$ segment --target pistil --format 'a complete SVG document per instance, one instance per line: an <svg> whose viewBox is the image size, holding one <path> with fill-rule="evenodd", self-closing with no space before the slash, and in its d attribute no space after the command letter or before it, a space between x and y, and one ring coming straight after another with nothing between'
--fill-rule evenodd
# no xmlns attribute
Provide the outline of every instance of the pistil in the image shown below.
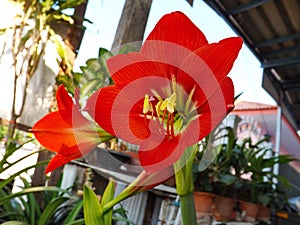
<svg viewBox="0 0 300 225"><path fill-rule="evenodd" d="M163 98L159 95L157 91L152 90L152 96L147 94L145 95L143 107L143 112L145 119L149 119L157 121L163 125L165 131L167 136L173 137L184 130L189 124L192 120L196 119L201 115L198 115L196 104L192 99L195 91L195 86L190 92L188 96L184 95L184 89L176 84L176 81L174 77L172 77L172 81L170 86L164 88L164 93L169 97Z"/></svg>

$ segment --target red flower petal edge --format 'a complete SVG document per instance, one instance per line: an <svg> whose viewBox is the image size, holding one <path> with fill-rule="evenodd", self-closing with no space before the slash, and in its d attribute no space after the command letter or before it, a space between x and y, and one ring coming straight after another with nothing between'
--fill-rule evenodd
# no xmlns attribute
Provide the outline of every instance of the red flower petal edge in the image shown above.
<svg viewBox="0 0 300 225"><path fill-rule="evenodd" d="M86 154L95 148L100 141L101 141L94 125L82 115L77 106L74 104L72 99L63 86L60 86L57 91L57 95L56 95L58 106L58 111L49 113L37 122L30 131L33 132L37 140L46 148L58 154L54 157L50 162L45 172L50 172L63 165Z"/></svg>

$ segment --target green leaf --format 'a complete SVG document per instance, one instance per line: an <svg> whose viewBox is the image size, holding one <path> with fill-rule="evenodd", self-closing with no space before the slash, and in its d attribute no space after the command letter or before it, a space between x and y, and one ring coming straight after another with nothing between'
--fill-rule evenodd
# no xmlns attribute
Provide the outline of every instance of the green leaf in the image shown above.
<svg viewBox="0 0 300 225"><path fill-rule="evenodd" d="M123 46L119 49L118 54L127 54L131 52L137 52L137 49L131 45L129 44L127 44Z"/></svg>
<svg viewBox="0 0 300 225"><path fill-rule="evenodd" d="M56 187L52 187L50 186L48 187L37 187L27 188L19 192L11 194L0 199L0 205L2 205L11 200L17 197L28 194L29 193L35 192L48 191L61 191L61 192L65 191Z"/></svg>
<svg viewBox="0 0 300 225"><path fill-rule="evenodd" d="M76 78L76 82L80 87L81 95L85 97L85 96L89 96L95 91L104 86L111 84L111 77L108 70L106 63L107 59L109 59L112 55L112 53L107 50L103 48L99 48L99 57L97 58L92 58L87 60L86 62L86 66L81 66L80 68L83 74L79 77L77 73ZM75 80L75 75L74 78Z"/></svg>
<svg viewBox="0 0 300 225"><path fill-rule="evenodd" d="M84 210L84 216L86 224L87 225L104 225L104 219L102 215L102 208L98 199L96 195L93 191L93 190L86 186L84 186L83 202Z"/></svg>
<svg viewBox="0 0 300 225"><path fill-rule="evenodd" d="M77 220L63 225L85 225L85 220L83 219L79 219Z"/></svg>
<svg viewBox="0 0 300 225"><path fill-rule="evenodd" d="M226 127L228 133L227 134L228 140L227 147L227 151L231 152L234 145L235 141L234 131L233 128L229 127Z"/></svg>
<svg viewBox="0 0 300 225"><path fill-rule="evenodd" d="M56 82L58 85L63 84L65 88L66 88L69 93L74 94L75 88L71 77L67 75L60 75L56 76Z"/></svg>
<svg viewBox="0 0 300 225"><path fill-rule="evenodd" d="M19 171L12 175L7 179L1 182L0 185L0 189L2 188L8 184L18 176L24 172L28 171L29 169L36 168L43 165L45 165L50 161L44 161L40 162L36 163L38 164L32 165ZM1 203L1 199L0 201Z"/></svg>
<svg viewBox="0 0 300 225"><path fill-rule="evenodd" d="M39 225L47 225L49 222L51 218L54 214L60 205L61 205L65 202L71 198L65 197L60 197L56 199L55 199L49 204L47 205L42 214L38 222Z"/></svg>
<svg viewBox="0 0 300 225"><path fill-rule="evenodd" d="M0 173L4 173L3 172L11 167L16 164L31 156L35 154L37 154L42 151L36 151L34 152L33 152L29 154L28 154L21 158L17 160L12 163L9 163L8 166L0 168ZM23 145L24 144L20 145L23 146ZM26 143L28 143L27 141ZM2 158L1 160L3 160Z"/></svg>
<svg viewBox="0 0 300 225"><path fill-rule="evenodd" d="M28 171L30 169L38 167L44 165L48 163L48 161L43 161L41 162L40 162L36 164L23 169L10 176L9 178L5 180L0 183L0 189L7 185L8 184L18 176L24 172Z"/></svg>
<svg viewBox="0 0 300 225"><path fill-rule="evenodd" d="M102 197L101 204L102 209L105 205L106 204L111 201L114 197L114 185L113 181L110 181L107 186ZM112 220L113 210L111 207L111 209L104 213L104 224L106 225L110 225L112 224Z"/></svg>
<svg viewBox="0 0 300 225"><path fill-rule="evenodd" d="M64 222L64 225L68 225L73 223L78 215L81 211L83 206L83 202L81 199L74 207L67 217Z"/></svg>
<svg viewBox="0 0 300 225"><path fill-rule="evenodd" d="M104 56L106 54L110 54L108 55L112 56L112 54L113 53L109 52L110 51L104 48L99 48L98 55L98 57Z"/></svg>
<svg viewBox="0 0 300 225"><path fill-rule="evenodd" d="M237 179L237 177L233 175L225 174L227 175L222 175L220 179L221 181L227 185L230 185L235 183Z"/></svg>
<svg viewBox="0 0 300 225"><path fill-rule="evenodd" d="M4 211L0 213L0 217L1 219L4 218L4 221L11 220L16 220L25 222L26 221L27 223L27 219L25 216L22 207L22 203L20 202L14 201L7 201L9 202L5 202L1 207ZM1 189L0 190L0 200L5 197L9 195L10 190L9 189L6 193L5 188Z"/></svg>
<svg viewBox="0 0 300 225"><path fill-rule="evenodd" d="M82 92L82 96L89 96L91 92L92 93L96 90L100 88L101 86L102 80L98 78L93 78L95 79L91 79L87 82L82 85L81 90L83 90Z"/></svg>
<svg viewBox="0 0 300 225"><path fill-rule="evenodd" d="M23 201L23 205L24 205L27 215L28 219L29 217L30 224L34 224L35 222L36 217L37 217L36 213L37 213L39 217L41 214L40 208L36 206L38 206L39 205L34 196L33 193L28 193L26 197L27 197L27 201ZM28 182L25 178L21 177L23 183L25 188L30 188L30 184Z"/></svg>
<svg viewBox="0 0 300 225"><path fill-rule="evenodd" d="M115 209L113 209L113 215L112 219L115 220L117 220L122 221L127 223L127 225L130 224L135 224L127 218L126 211L122 205L123 204L119 204L119 208Z"/></svg>
<svg viewBox="0 0 300 225"><path fill-rule="evenodd" d="M5 222L0 225L27 225L29 224L22 221L8 221L10 222Z"/></svg>
<svg viewBox="0 0 300 225"><path fill-rule="evenodd" d="M127 223L132 224L134 225L135 223L130 220L126 218L122 217L113 216L112 219L118 221L122 221Z"/></svg>
<svg viewBox="0 0 300 225"><path fill-rule="evenodd" d="M260 203L264 206L266 206L270 203L271 199L269 196L265 195L262 195L258 196L258 199Z"/></svg>

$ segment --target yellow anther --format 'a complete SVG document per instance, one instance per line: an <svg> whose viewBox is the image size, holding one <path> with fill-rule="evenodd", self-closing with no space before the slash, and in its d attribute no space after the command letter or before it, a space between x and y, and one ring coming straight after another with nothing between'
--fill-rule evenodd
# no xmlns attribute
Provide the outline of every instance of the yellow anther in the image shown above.
<svg viewBox="0 0 300 225"><path fill-rule="evenodd" d="M146 94L144 99L143 110L143 114L147 114L151 109L150 107L152 107L150 103L149 102L149 96L150 95Z"/></svg>
<svg viewBox="0 0 300 225"><path fill-rule="evenodd" d="M158 118L160 115L160 109L162 102L162 100L160 100L156 105L155 107Z"/></svg>
<svg viewBox="0 0 300 225"><path fill-rule="evenodd" d="M164 100L161 105L160 108L162 111L166 109L167 109L168 112L173 113L174 113L176 104L176 95L174 92L172 95Z"/></svg>

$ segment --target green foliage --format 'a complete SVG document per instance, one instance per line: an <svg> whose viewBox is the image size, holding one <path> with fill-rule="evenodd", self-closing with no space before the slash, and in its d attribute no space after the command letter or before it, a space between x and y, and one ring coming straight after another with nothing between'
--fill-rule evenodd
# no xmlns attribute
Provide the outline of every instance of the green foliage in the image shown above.
<svg viewBox="0 0 300 225"><path fill-rule="evenodd" d="M134 223L130 220L127 218L126 212L122 205L120 204L119 203L119 208L115 209L114 209L112 218L113 222L114 225L115 223L116 225L117 221L122 221L127 223L127 225L132 224L134 225Z"/></svg>
<svg viewBox="0 0 300 225"><path fill-rule="evenodd" d="M284 190L280 186L285 188L289 187L289 183L285 177L280 176L274 172L274 166L288 163L297 159L289 155L274 155L270 157L266 157L266 153L272 153L272 149L265 147L264 143L268 141L268 137L262 139L256 143L252 143L252 139L246 138L239 143L235 136L232 128L228 127L222 130L227 132L221 136L226 141L214 147L209 151L214 151L218 153L211 164L206 170L201 172L197 171L197 165L195 172L195 183L196 190L202 190L212 192L219 195L223 195L240 199L246 201L257 203L277 209L281 208L287 201ZM198 156L200 160L203 154L201 151Z"/></svg>
<svg viewBox="0 0 300 225"><path fill-rule="evenodd" d="M30 187L28 183L23 179L25 187L22 191L15 193L5 193L3 189L1 190L0 211L0 221L12 221L27 224L33 225L37 224L42 225L67 224L75 223L78 224L85 224L77 220L78 214L80 217L80 211L82 207L82 200L77 197L72 196L67 192L57 187ZM47 202L42 202L47 206L43 209L40 208L41 202L37 201L33 193L40 192L46 193L53 192L59 193L59 195ZM74 208L75 210L70 209L70 207Z"/></svg>
<svg viewBox="0 0 300 225"><path fill-rule="evenodd" d="M84 216L86 224L87 225L93 225L104 224L104 219L102 215L102 212L103 210L98 198L91 188L87 187L89 186L84 186L84 194L83 198L84 210Z"/></svg>
<svg viewBox="0 0 300 225"><path fill-rule="evenodd" d="M87 60L85 65L80 67L81 72L72 72L71 75L66 73L60 75L56 77L57 84L62 84L67 88L68 92L74 95L77 87L79 87L80 93L80 97L84 99L90 96L97 90L105 86L113 84L113 82L106 63L108 59L114 55L113 53L104 48L100 48L98 54L98 58L92 58ZM118 50L117 54L125 54L136 51L136 49L130 45L124 45Z"/></svg>
<svg viewBox="0 0 300 225"><path fill-rule="evenodd" d="M74 94L76 87L79 87L81 96L89 96L95 91L100 88L108 85L112 83L111 78L107 69L106 60L112 56L112 53L105 49L101 48L99 50L99 54L98 58L93 58L86 61L86 66L80 66L81 72L74 72L71 77L70 75L66 74L61 75L57 76L56 81L59 84L63 84L67 88L68 92Z"/></svg>
<svg viewBox="0 0 300 225"><path fill-rule="evenodd" d="M22 168L11 175L0 183L0 223L7 224L45 225L64 224L84 224L82 212L82 201L79 197L73 196L67 191L59 188L60 184L59 182L56 186L51 186L31 187L30 183L25 179L21 175L30 169L37 168L42 165L46 165L49 161L44 161ZM26 144L33 141L31 139L23 143L16 139L14 139L7 143L6 150L0 161L0 173L2 173L35 154L37 154L41 151L32 152L13 162L10 162L9 158L18 151ZM24 188L18 192L12 193L12 184L17 177L19 177L23 183ZM36 198L35 193L43 193L43 202L39 202Z"/></svg>
<svg viewBox="0 0 300 225"><path fill-rule="evenodd" d="M114 199L114 185L113 181L110 181L107 186L100 200L91 188L86 185L84 187L83 206L84 204L84 217L86 225L113 225L115 221L122 221L128 224L135 224L127 218L126 212L122 206L118 207L117 209L109 208L108 210L104 210L105 206Z"/></svg>

